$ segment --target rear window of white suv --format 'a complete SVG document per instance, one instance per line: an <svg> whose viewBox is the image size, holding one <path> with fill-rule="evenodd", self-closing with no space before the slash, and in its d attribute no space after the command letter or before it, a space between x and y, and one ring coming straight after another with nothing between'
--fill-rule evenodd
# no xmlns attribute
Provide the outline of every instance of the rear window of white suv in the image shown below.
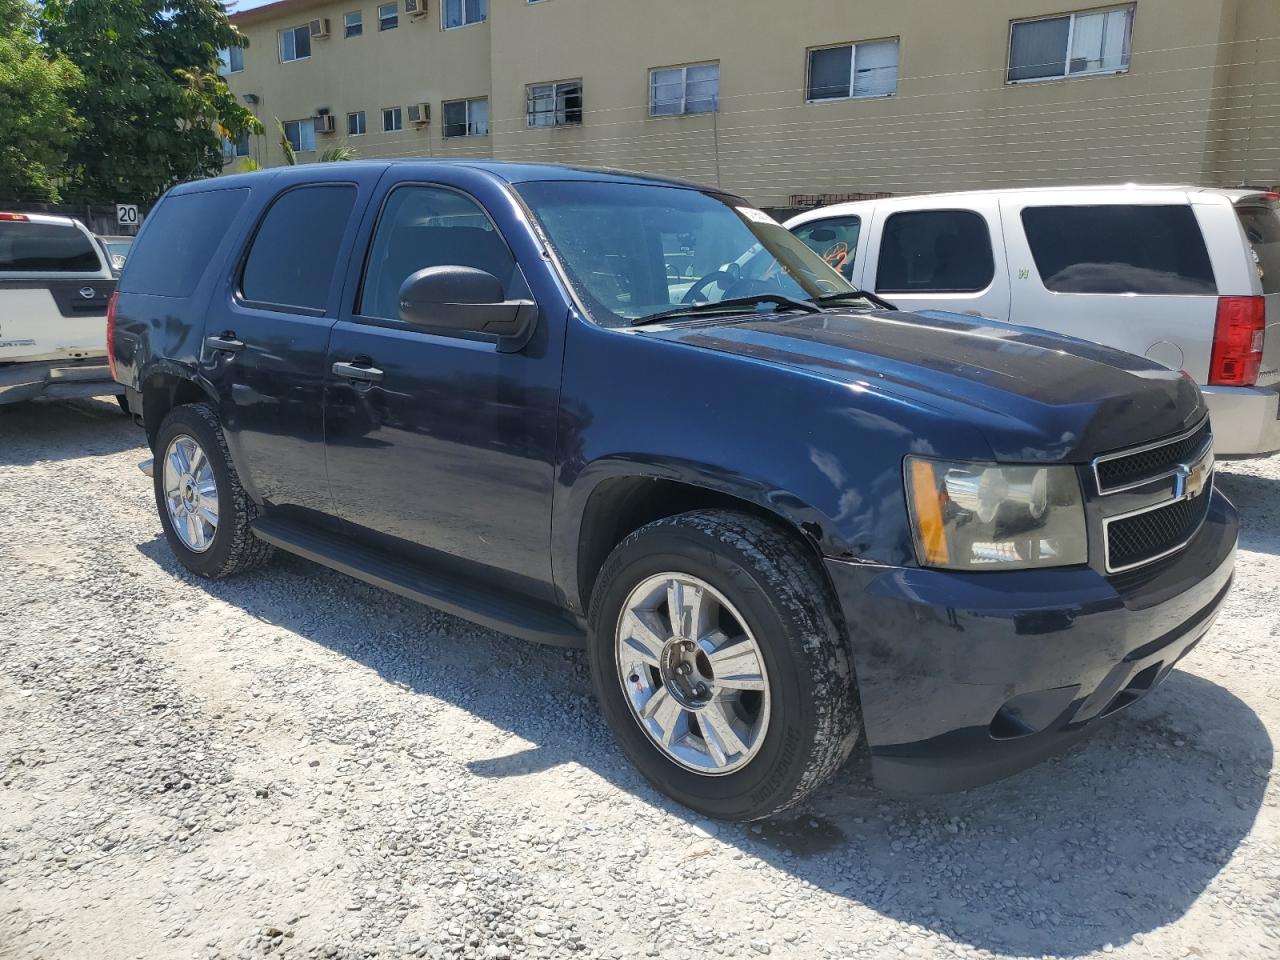
<svg viewBox="0 0 1280 960"><path fill-rule="evenodd" d="M1024 208L1021 217L1035 263L1046 289L1059 293L1178 295L1217 295L1217 285L1200 227L1189 205L1118 205L1042 206Z"/></svg>
<svg viewBox="0 0 1280 960"><path fill-rule="evenodd" d="M13 273L60 272L93 273L103 269L97 252L90 237L72 225L18 220L0 220L0 271Z"/></svg>
<svg viewBox="0 0 1280 960"><path fill-rule="evenodd" d="M1280 293L1280 208L1268 205L1238 207L1237 212L1256 259L1264 294Z"/></svg>

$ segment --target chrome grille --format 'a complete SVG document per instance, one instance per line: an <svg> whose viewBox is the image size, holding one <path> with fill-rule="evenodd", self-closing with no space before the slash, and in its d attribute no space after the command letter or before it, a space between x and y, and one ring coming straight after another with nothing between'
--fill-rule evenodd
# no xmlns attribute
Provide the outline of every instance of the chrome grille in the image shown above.
<svg viewBox="0 0 1280 960"><path fill-rule="evenodd" d="M1205 519L1211 498L1209 487L1196 497L1179 500L1129 516L1110 519L1106 529L1107 568L1109 572L1118 572L1131 569L1167 556L1185 546L1194 536Z"/></svg>
<svg viewBox="0 0 1280 960"><path fill-rule="evenodd" d="M1196 458L1202 449L1211 442L1210 424L1207 417L1200 425L1183 434L1134 449L1098 457L1094 462L1094 471L1099 491L1103 495L1119 492L1175 474L1179 465Z"/></svg>

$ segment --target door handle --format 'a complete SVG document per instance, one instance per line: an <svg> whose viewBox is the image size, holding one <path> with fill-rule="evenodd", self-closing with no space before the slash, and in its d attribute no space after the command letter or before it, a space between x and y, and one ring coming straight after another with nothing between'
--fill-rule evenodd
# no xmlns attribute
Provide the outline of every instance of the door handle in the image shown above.
<svg viewBox="0 0 1280 960"><path fill-rule="evenodd" d="M238 353L244 350L246 345L243 341L236 339L233 332L229 331L219 335L207 337L204 343L208 349L215 352Z"/></svg>
<svg viewBox="0 0 1280 960"><path fill-rule="evenodd" d="M371 366L345 362L335 362L332 367L332 372L336 375L354 381L362 381L372 383L381 381L383 377L383 370Z"/></svg>

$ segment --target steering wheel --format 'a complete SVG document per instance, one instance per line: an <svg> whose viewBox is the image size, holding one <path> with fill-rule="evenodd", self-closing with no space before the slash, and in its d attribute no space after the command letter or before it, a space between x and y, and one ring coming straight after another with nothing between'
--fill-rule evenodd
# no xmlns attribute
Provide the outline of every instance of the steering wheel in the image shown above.
<svg viewBox="0 0 1280 960"><path fill-rule="evenodd" d="M702 295L706 288L717 282L726 289L726 294L730 285L737 282L739 278L727 270L718 269L705 275L699 279L691 286L682 299L681 303L687 305L708 302L708 298Z"/></svg>

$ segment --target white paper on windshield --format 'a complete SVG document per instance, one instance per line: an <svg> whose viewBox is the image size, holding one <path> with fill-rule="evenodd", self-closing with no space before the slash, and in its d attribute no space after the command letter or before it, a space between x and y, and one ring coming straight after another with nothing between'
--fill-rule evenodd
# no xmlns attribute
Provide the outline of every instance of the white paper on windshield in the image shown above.
<svg viewBox="0 0 1280 960"><path fill-rule="evenodd" d="M737 211L749 220L753 222L769 224L777 224L776 220L763 211L758 209L745 207L736 207Z"/></svg>

